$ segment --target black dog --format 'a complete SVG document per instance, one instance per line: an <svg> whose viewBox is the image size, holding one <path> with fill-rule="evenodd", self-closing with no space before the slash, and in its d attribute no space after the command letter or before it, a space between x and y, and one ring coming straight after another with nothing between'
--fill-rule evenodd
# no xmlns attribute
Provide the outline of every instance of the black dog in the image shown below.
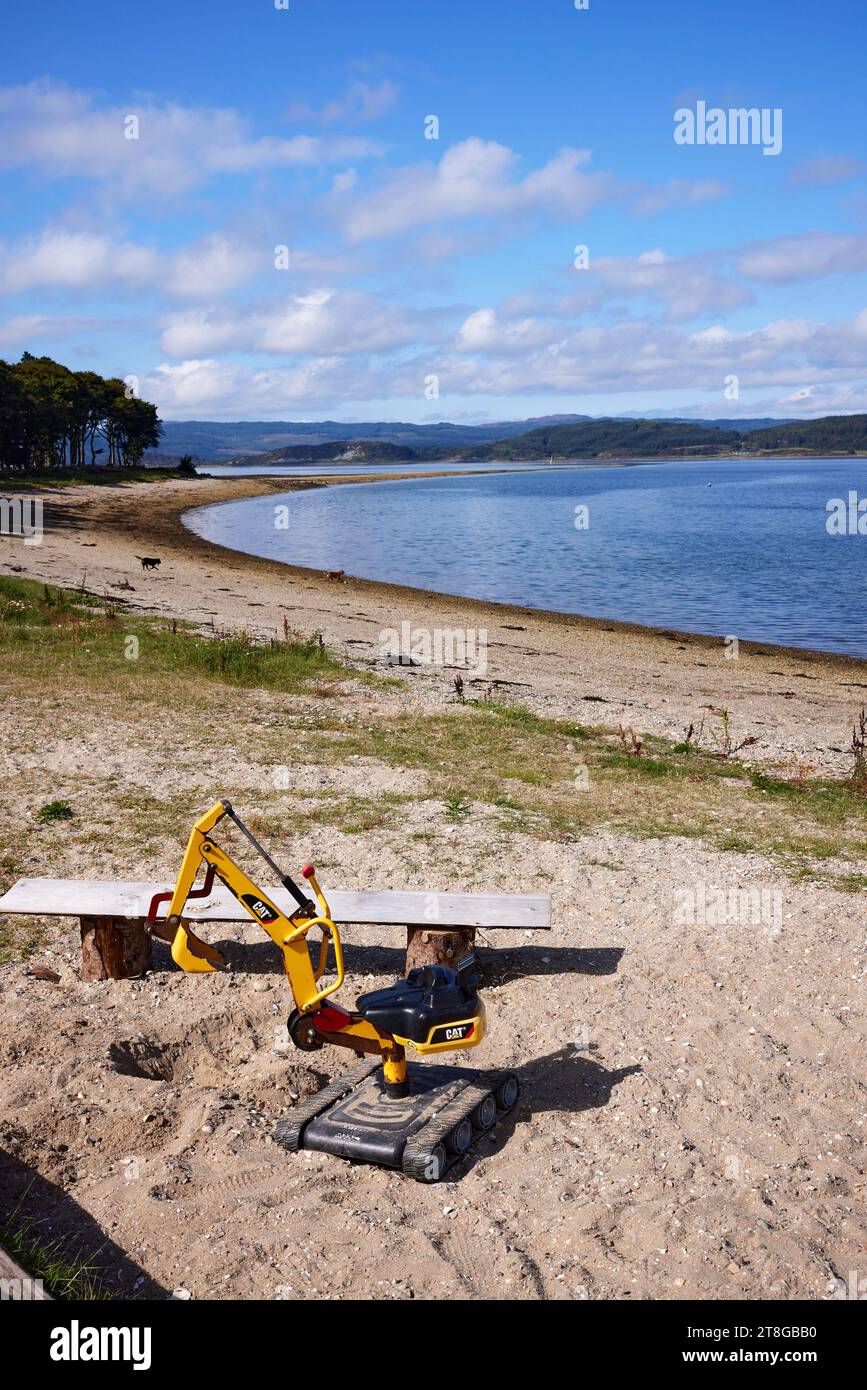
<svg viewBox="0 0 867 1390"><path fill-rule="evenodd" d="M160 558L135 556L140 560L143 570L155 569L160 566L161 562Z"/></svg>

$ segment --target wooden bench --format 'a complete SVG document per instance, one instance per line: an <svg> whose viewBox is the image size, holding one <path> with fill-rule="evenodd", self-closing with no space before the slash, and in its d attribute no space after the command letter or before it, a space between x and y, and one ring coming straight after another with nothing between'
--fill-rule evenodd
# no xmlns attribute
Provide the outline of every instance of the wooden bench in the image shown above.
<svg viewBox="0 0 867 1390"><path fill-rule="evenodd" d="M550 929L550 900L547 895L382 891L334 891L325 887L335 922L405 927L407 931L407 970L416 964L435 961L452 963L474 944L475 929L546 930ZM82 949L82 980L125 978L142 974L151 965L151 937L144 924L154 894L170 891L172 884L151 882L22 878L0 899L0 913L47 916L71 916L80 918ZM221 884L207 898L190 900L184 914L191 922L252 922L251 916ZM268 888L269 896L288 915L296 905L284 888Z"/></svg>

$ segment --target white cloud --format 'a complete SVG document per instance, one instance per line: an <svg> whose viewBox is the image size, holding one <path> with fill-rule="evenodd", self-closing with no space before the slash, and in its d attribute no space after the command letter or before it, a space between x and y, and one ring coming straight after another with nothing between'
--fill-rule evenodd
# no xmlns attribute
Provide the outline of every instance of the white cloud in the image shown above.
<svg viewBox="0 0 867 1390"><path fill-rule="evenodd" d="M673 179L656 188L650 187L638 195L632 209L639 215L650 216L682 207L694 206L705 202L716 201L728 195L730 191L730 185L723 181L708 179L693 181L682 179Z"/></svg>
<svg viewBox="0 0 867 1390"><path fill-rule="evenodd" d="M732 413L723 396L724 378L733 371L740 376L742 390L774 389L774 400L741 408L744 414L818 414L826 410L863 408L863 382L867 332L867 309L850 321L777 320L752 331L735 331L718 325L695 332L642 320L591 326L553 336L550 325L527 322L509 326L490 308L469 316L450 350L373 362L363 354L351 358L326 352L314 354L300 364L263 370L204 356L162 365L142 380L142 391L169 416L277 417L291 407L297 412L333 413L349 403L399 397L420 404L426 377L433 371L440 377L442 418L456 414L447 403L463 396L499 397L566 396L574 402L583 395L672 389L718 392L721 405L710 414Z"/></svg>
<svg viewBox="0 0 867 1390"><path fill-rule="evenodd" d="M286 111L287 119L294 122L303 121L326 125L364 123L376 120L394 105L399 92L398 86L386 78L374 85L358 80L351 83L342 97L328 102L321 108L315 108L303 102L292 103Z"/></svg>
<svg viewBox="0 0 867 1390"><path fill-rule="evenodd" d="M162 418L188 418L196 416L214 419L274 418L317 409L325 413L334 413L343 402L375 399L382 377L365 363L348 365L344 358L314 358L294 368L252 369L248 366L211 359L192 359L176 364L161 364L141 381L142 395L157 405Z"/></svg>
<svg viewBox="0 0 867 1390"><path fill-rule="evenodd" d="M743 248L737 263L741 273L751 279L768 283L787 283L820 278L831 274L857 272L867 269L867 235L815 232L774 238Z"/></svg>
<svg viewBox="0 0 867 1390"><path fill-rule="evenodd" d="M44 229L40 235L0 249L0 291L11 295L39 288L86 292L97 289L118 288L133 291L158 289L173 297L192 299L214 299L243 284L261 270L273 268L273 250L221 233L213 233L174 252L161 252L152 247L90 231L59 227Z"/></svg>
<svg viewBox="0 0 867 1390"><path fill-rule="evenodd" d="M0 323L0 352L10 357L16 356L27 350L32 350L35 344L46 343L57 338L66 338L79 332L105 331L107 326L104 319L51 316L39 314L29 314L16 316Z"/></svg>
<svg viewBox="0 0 867 1390"><path fill-rule="evenodd" d="M501 144L472 137L448 149L437 164L427 163L400 169L382 188L355 201L344 211L343 228L348 241L356 242L403 233L414 228L478 217L510 216L530 212L567 218L585 214L592 206L617 196L621 185L611 175L585 171L591 155L587 150L565 149L540 168L522 177L517 177L518 155Z"/></svg>
<svg viewBox="0 0 867 1390"><path fill-rule="evenodd" d="M290 270L277 272L275 265L276 244L263 234L245 237L230 232L213 232L176 250L166 250L88 230L60 226L44 228L40 234L0 247L0 293L14 295L36 289L86 293L106 288L131 292L157 291L172 299L216 302L257 277L268 277L282 291L286 281L350 275L366 268L358 253L290 247Z"/></svg>
<svg viewBox="0 0 867 1390"><path fill-rule="evenodd" d="M361 292L323 289L247 309L193 310L169 318L161 338L163 351L174 357L197 358L230 351L254 351L289 355L309 353L342 355L393 350L413 342L419 331L418 317Z"/></svg>
<svg viewBox="0 0 867 1390"><path fill-rule="evenodd" d="M155 281L159 274L160 258L152 249L130 242L116 242L98 233L59 229L45 229L38 238L30 239L10 248L0 249L0 289L11 294L28 291L33 288L90 289L115 283L139 288Z"/></svg>
<svg viewBox="0 0 867 1390"><path fill-rule="evenodd" d="M645 319L582 327L554 333L549 323L523 319L518 332L527 350L518 353L507 328L492 309L476 311L463 325L451 353L429 360L424 370L438 374L442 394L524 395L528 392L583 393L681 389L723 389L724 377L733 372L741 377L741 388L799 384L806 378L819 382L844 381L863 374L867 341L867 309L850 320L830 324L807 319L774 321L754 330L733 330L718 324L691 333L676 325L662 325ZM403 367L397 375L406 383L410 378Z"/></svg>
<svg viewBox="0 0 867 1390"><path fill-rule="evenodd" d="M312 166L358 159L382 153L379 143L358 137L298 135L290 138L251 135L249 124L232 108L204 108L131 100L126 106L96 107L89 94L45 81L0 88L0 169L32 169L48 179L75 177L112 182L128 194L170 196L185 192L223 173L250 173L293 166ZM125 133L129 116L138 121L138 139L129 139Z"/></svg>
<svg viewBox="0 0 867 1390"><path fill-rule="evenodd" d="M810 188L828 186L849 180L867 171L867 165L857 157L842 155L805 159L794 167L789 176L789 180L792 185Z"/></svg>
<svg viewBox="0 0 867 1390"><path fill-rule="evenodd" d="M860 384L843 387L810 384L775 399L768 413L783 415L813 417L818 415L867 412L867 377Z"/></svg>
<svg viewBox="0 0 867 1390"><path fill-rule="evenodd" d="M519 355L555 342L564 337L563 329L533 317L502 319L493 308L483 308L472 313L465 319L458 332L455 346L458 352L477 353L492 353L496 355Z"/></svg>
<svg viewBox="0 0 867 1390"><path fill-rule="evenodd" d="M164 285L168 293L181 298L214 299L246 283L265 268L273 265L273 259L262 246L256 246L237 237L218 233L214 233L182 249L170 258Z"/></svg>
<svg viewBox="0 0 867 1390"><path fill-rule="evenodd" d="M539 168L520 175L518 154L504 145L472 137L450 147L436 163L424 163L399 169L378 189L343 207L342 225L347 239L354 242L397 235L422 227L429 227L475 218L552 217L561 221L585 216L594 206L620 199L629 199L635 212L648 215L718 199L729 193L728 185L716 180L673 180L657 188L629 184L604 171L589 171L590 150L566 147Z"/></svg>
<svg viewBox="0 0 867 1390"><path fill-rule="evenodd" d="M592 262L592 272L612 292L643 297L666 305L667 316L674 321L687 320L708 312L722 312L730 310L750 301L752 296L746 289L730 278L717 273L709 266L707 257L668 258L662 249L657 248L642 253L636 258L598 258Z"/></svg>

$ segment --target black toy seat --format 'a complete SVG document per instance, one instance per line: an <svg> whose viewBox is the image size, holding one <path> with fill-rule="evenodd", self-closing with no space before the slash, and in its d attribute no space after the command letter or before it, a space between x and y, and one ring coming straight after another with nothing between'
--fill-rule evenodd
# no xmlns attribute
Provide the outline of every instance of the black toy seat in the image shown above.
<svg viewBox="0 0 867 1390"><path fill-rule="evenodd" d="M461 1021L473 1016L478 1010L477 981L474 957L470 956L460 963L457 971L441 965L426 965L410 971L408 977L397 981L392 986L365 994L357 999L356 1011L381 1032L420 1042L426 1042L432 1028Z"/></svg>

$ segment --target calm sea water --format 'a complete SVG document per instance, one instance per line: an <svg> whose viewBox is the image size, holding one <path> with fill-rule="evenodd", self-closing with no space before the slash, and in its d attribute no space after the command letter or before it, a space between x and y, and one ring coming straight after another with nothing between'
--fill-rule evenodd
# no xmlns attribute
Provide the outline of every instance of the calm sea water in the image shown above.
<svg viewBox="0 0 867 1390"><path fill-rule="evenodd" d="M415 472L437 472L490 471L496 468L534 469L547 466L545 461L499 465L483 460L469 460L453 462L426 461L422 462L409 460L393 462L322 463L318 465L274 465L201 463L196 470L199 474L220 477L251 476L280 477L341 476L411 474Z"/></svg>
<svg viewBox="0 0 867 1390"><path fill-rule="evenodd" d="M867 535L830 536L826 528L828 499L867 495L867 462L832 460L676 462L621 468L582 467L342 485L196 509L184 518L193 531L217 544L286 562L449 593L632 622L867 656ZM275 506L288 508L288 529L275 526ZM589 526L576 529L576 508L588 508Z"/></svg>

